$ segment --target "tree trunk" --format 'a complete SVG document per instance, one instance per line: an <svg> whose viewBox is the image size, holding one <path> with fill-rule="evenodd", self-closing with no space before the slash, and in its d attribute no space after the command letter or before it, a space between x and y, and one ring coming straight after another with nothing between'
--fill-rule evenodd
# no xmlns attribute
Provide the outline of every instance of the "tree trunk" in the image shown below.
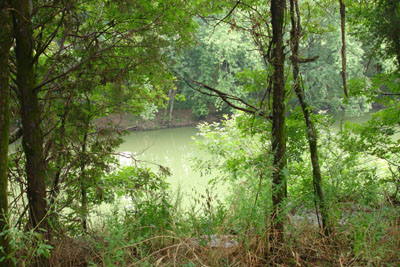
<svg viewBox="0 0 400 267"><path fill-rule="evenodd" d="M55 161L55 172L52 178L52 183L51 190L49 193L49 206L51 224L53 228L60 225L59 221L59 217L58 213L53 211L56 211L56 199L60 192L60 188L62 169L64 164L63 163L65 155L62 151L59 151L57 157ZM63 113L61 116L60 131L59 135L60 137L55 146L61 147L65 141L66 122L69 111L69 99L67 99L65 104Z"/></svg>
<svg viewBox="0 0 400 267"><path fill-rule="evenodd" d="M300 80L299 53L299 45L301 33L301 26L300 17L297 0L290 0L290 11L292 28L290 34L292 55L291 60L293 68L294 89L301 106L307 129L307 134L313 171L313 184L316 203L317 215L319 209L322 219L322 225L325 235L328 235L332 232L329 223L329 218L324 199L322 188L322 179L318 156L317 135L315 127L310 115L312 111L311 107L306 103L304 91L300 86ZM297 13L297 21L296 17L295 13Z"/></svg>
<svg viewBox="0 0 400 267"><path fill-rule="evenodd" d="M89 127L87 122L86 128L84 133L83 142L81 148L81 173L80 177L81 193L81 212L82 228L86 233L87 231L87 218L88 214L87 199L87 184L85 172L86 162L86 150L88 134L88 129Z"/></svg>
<svg viewBox="0 0 400 267"><path fill-rule="evenodd" d="M163 125L165 125L165 121L167 117L168 108L170 103L170 98L172 97L170 97L172 89L168 91L168 100L167 104L165 108L163 119Z"/></svg>
<svg viewBox="0 0 400 267"><path fill-rule="evenodd" d="M172 119L172 115L174 103L175 91L173 90L171 90L170 99L170 104L169 119L169 123L171 123Z"/></svg>
<svg viewBox="0 0 400 267"><path fill-rule="evenodd" d="M81 174L80 173L81 199L81 216L82 228L84 232L87 232L87 227L88 207L87 200L88 178L86 174L87 160L86 162L87 154L87 144L89 135L89 131L90 123L92 119L91 115L85 115L84 119L84 133L81 146L80 170ZM86 91L85 94L86 101L87 107L88 114L92 114L91 105L90 99Z"/></svg>
<svg viewBox="0 0 400 267"><path fill-rule="evenodd" d="M349 97L348 93L346 81L346 49L345 26L346 22L345 15L345 6L343 2L343 0L339 0L340 7L341 23L341 27L342 47L341 53L342 61L342 78L344 93L347 98Z"/></svg>
<svg viewBox="0 0 400 267"><path fill-rule="evenodd" d="M272 18L271 20L273 32L272 43L272 63L274 68L273 79L273 90L272 133L272 150L274 154L273 165L274 166L272 196L273 205L272 220L272 227L276 240L279 242L283 241L283 229L284 225L282 216L282 205L286 195L286 179L284 174L284 170L286 165L286 160L285 156L286 150L286 138L285 115L285 95L284 72L284 62L285 58L283 48L283 35L284 13L286 6L285 0L271 0L271 12Z"/></svg>
<svg viewBox="0 0 400 267"><path fill-rule="evenodd" d="M7 196L8 184L7 170L8 168L8 155L10 115L9 72L8 59L9 61L9 55L12 39L12 21L8 1L4 0L0 0L0 23L1 27L0 34L0 232L7 230L8 224L8 194ZM0 259L8 256L9 250L9 240L7 235L1 235L0 238ZM0 267L11 266L11 261L5 260L0 262Z"/></svg>
<svg viewBox="0 0 400 267"><path fill-rule="evenodd" d="M33 55L34 47L34 43L30 10L30 0L14 0L12 3L15 10L14 14L14 24L16 43L16 54L17 70L16 81L19 94L18 94L21 111L23 134L22 144L26 159L27 189L27 193L29 204L30 226L34 229L38 231L42 228L48 230L48 225L45 219L47 210L46 199L46 189L45 184L47 165L44 157L43 148L43 136L40 125L40 106L37 92L35 90L35 85L36 81L34 69L34 59Z"/></svg>

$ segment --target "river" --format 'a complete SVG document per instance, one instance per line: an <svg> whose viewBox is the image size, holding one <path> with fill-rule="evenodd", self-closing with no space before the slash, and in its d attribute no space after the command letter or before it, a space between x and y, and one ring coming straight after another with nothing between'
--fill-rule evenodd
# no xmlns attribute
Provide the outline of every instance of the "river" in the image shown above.
<svg viewBox="0 0 400 267"><path fill-rule="evenodd" d="M194 192L204 194L209 182L213 175L202 176L200 173L194 171L191 166L190 158L194 155L207 158L207 154L198 150L193 141L193 137L199 131L194 127L182 127L180 128L174 128L157 130L143 131L137 131L129 133L124 139L124 143L118 149L119 152L129 152L137 155L135 158L149 163L156 163L170 168L172 174L167 180L171 185L172 192L176 192L178 188L183 195L183 202L193 202ZM343 123L348 120L360 123L365 122L371 115L365 115L360 117L343 119ZM341 119L338 115L335 124L332 126L334 131L338 129ZM218 191L219 195L225 195L221 187ZM123 157L121 161L126 161ZM156 170L156 165L152 167Z"/></svg>
<svg viewBox="0 0 400 267"><path fill-rule="evenodd" d="M156 130L131 132L124 138L124 142L118 149L119 152L132 152L136 159L143 161L141 164L145 164L157 171L157 166L150 163L160 164L169 168L172 174L166 181L170 183L172 192L179 190L182 195L184 204L193 203L193 198L198 194L204 194L208 185L209 180L214 177L212 174L203 176L199 173L194 171L191 165L190 158L194 156L207 157L206 153L199 151L195 145L192 137L199 131L194 127L183 127L179 128L175 128ZM122 156L122 163L127 160Z"/></svg>

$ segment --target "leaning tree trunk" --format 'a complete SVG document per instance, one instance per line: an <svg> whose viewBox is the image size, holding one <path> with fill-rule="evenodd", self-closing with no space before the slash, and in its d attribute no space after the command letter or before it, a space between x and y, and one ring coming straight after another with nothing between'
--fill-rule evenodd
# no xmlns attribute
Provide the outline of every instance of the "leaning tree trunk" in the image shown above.
<svg viewBox="0 0 400 267"><path fill-rule="evenodd" d="M82 119L84 122L83 128L84 127L83 137L81 145L80 166L80 172L81 206L81 212L80 210L81 216L82 228L84 232L87 232L87 219L89 211L88 210L88 200L87 198L88 182L87 180L88 178L86 170L88 163L86 159L88 150L87 144L89 136L90 124L92 117L91 103L88 94L85 93L86 102L87 106L87 110L89 115L84 115L86 116Z"/></svg>
<svg viewBox="0 0 400 267"><path fill-rule="evenodd" d="M9 75L9 67L8 65L9 55L12 39L12 18L9 10L8 1L4 0L0 0L0 23L1 27L0 34L0 232L7 230L8 224L8 196L7 198L8 182L7 172L8 166L8 156L10 113ZM5 235L0 235L0 247L3 248L0 252L0 259L7 256L9 252L9 238ZM0 262L0 267L11 266L11 262L5 260Z"/></svg>
<svg viewBox="0 0 400 267"><path fill-rule="evenodd" d="M281 242L283 239L283 229L284 225L282 216L282 205L286 195L286 179L284 173L284 169L286 165L286 160L285 156L286 150L286 138L285 115L285 94L284 71L284 62L285 58L283 48L283 35L284 13L286 4L284 0L272 0L271 5L271 12L272 18L271 20L273 32L272 43L272 63L274 68L273 79L273 95L272 128L272 150L274 154L273 164L274 168L273 177L273 188L272 199L273 203L272 224L272 228L275 235L276 235L277 241Z"/></svg>
<svg viewBox="0 0 400 267"><path fill-rule="evenodd" d="M87 122L85 126L85 130L81 147L81 160L80 158L81 163L80 170L81 174L80 175L81 197L81 216L82 228L84 232L87 232L87 219L88 215L87 198L87 178L85 174L86 163L87 143L88 134L89 128L89 122Z"/></svg>
<svg viewBox="0 0 400 267"><path fill-rule="evenodd" d="M35 89L36 77L35 79L33 50L34 43L29 0L13 0L14 16L14 24L16 44L15 50L16 54L17 71L16 80L18 91L18 95L21 111L21 115L23 131L23 137L22 144L26 159L27 193L29 204L30 225L33 229L38 230L42 228L47 229L47 223L45 219L47 210L45 181L46 177L46 163L43 151L43 136L40 125L40 106L38 97L38 93Z"/></svg>
<svg viewBox="0 0 400 267"><path fill-rule="evenodd" d="M172 89L168 91L168 99L167 104L165 108L163 119L163 125L165 125L165 121L167 117L168 107L170 103L170 97Z"/></svg>
<svg viewBox="0 0 400 267"><path fill-rule="evenodd" d="M170 98L170 105L169 118L169 122L171 125L172 117L173 108L174 106L175 92L176 91L172 90Z"/></svg>
<svg viewBox="0 0 400 267"><path fill-rule="evenodd" d="M299 51L299 45L301 33L301 27L300 14L297 0L290 0L290 8L291 24L290 41L292 53L291 60L293 68L294 89L301 106L307 129L308 140L313 171L313 177L314 197L315 195L317 213L320 212L322 221L322 225L325 235L328 235L332 232L329 224L329 218L323 195L322 186L322 179L318 156L317 135L315 127L311 117L312 108L306 103L304 91L300 86L300 82ZM297 20L295 19L297 14Z"/></svg>
<svg viewBox="0 0 400 267"><path fill-rule="evenodd" d="M48 196L49 202L50 221L53 229L60 225L58 212L54 212L56 209L56 199L59 195L60 191L61 178L63 167L63 159L65 156L61 149L57 154L58 154L55 161L55 171L54 175L51 179L53 182L51 186L51 189ZM63 114L61 115L61 119L59 131L59 137L56 144L56 147L61 147L65 141L66 123L67 118L69 110L69 99L67 99L64 108Z"/></svg>

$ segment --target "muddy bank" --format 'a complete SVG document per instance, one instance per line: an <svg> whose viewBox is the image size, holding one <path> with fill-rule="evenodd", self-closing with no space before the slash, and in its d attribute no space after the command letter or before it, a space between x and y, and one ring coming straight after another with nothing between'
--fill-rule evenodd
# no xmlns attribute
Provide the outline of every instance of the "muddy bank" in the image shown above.
<svg viewBox="0 0 400 267"><path fill-rule="evenodd" d="M165 115L164 111L159 111L153 120L145 120L139 116L134 116L130 114L115 114L108 117L100 119L97 123L104 124L112 124L119 129L135 131L148 130L153 130L158 129L180 127L191 126L195 126L202 122L207 122L209 123L219 121L222 119L222 114L215 112L210 112L210 114L203 118L198 119L193 113L191 109L175 109L172 114L171 121L168 116L163 116Z"/></svg>

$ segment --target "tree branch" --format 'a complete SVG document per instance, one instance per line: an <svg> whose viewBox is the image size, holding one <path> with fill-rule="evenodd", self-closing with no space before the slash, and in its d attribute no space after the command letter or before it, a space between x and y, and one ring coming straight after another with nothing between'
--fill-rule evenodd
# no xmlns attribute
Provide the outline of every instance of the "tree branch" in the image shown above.
<svg viewBox="0 0 400 267"><path fill-rule="evenodd" d="M248 103L242 99L238 97L230 95L210 86L207 85L197 81L191 81L201 87L206 89L216 94L212 95L214 94L208 94L200 90L196 90L201 93L206 94L212 96L217 96L220 98L227 104L231 107L237 110L240 110L244 112L260 116L270 120L271 116L260 109ZM241 107L229 101L230 100L231 100L239 102L245 105L247 107Z"/></svg>
<svg viewBox="0 0 400 267"><path fill-rule="evenodd" d="M224 18L223 18L213 27L216 27L227 18L231 16L233 12L237 7L240 3L242 1L238 0L240 1L237 1L235 5Z"/></svg>
<svg viewBox="0 0 400 267"><path fill-rule="evenodd" d="M10 132L9 140L9 144L11 144L15 143L18 139L22 137L23 131L22 132L22 127L20 126L11 133Z"/></svg>

